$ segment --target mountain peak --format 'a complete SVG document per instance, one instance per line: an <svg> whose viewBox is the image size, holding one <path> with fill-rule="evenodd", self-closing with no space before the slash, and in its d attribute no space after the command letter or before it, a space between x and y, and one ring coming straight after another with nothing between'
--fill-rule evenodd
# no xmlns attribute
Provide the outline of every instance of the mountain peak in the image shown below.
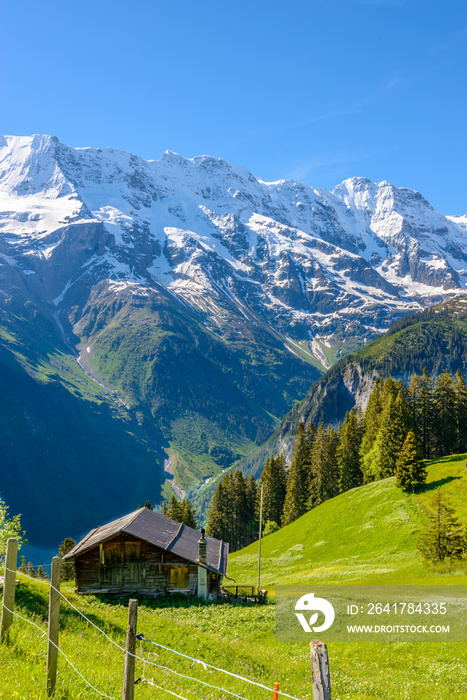
<svg viewBox="0 0 467 700"><path fill-rule="evenodd" d="M71 148L60 143L56 137L38 135L29 137L4 137L0 158L0 241L3 253L19 261L30 276L37 271L30 261L48 259L49 273L41 269L41 275L55 277L49 293L60 299L67 282L53 270L64 243L64 227L74 247L83 231L71 227L87 225L89 238L75 261L68 257L74 276L92 274L151 285L156 281L194 309L206 308L206 300L242 310L307 344L320 334L336 341L336 336L372 337L398 315L467 286L465 221L439 215L417 192L361 177L348 178L331 192L288 179L269 184L254 177L248 170L217 157L202 155L189 159L168 150L156 161L147 161L117 149ZM214 323L225 329L220 310Z"/></svg>

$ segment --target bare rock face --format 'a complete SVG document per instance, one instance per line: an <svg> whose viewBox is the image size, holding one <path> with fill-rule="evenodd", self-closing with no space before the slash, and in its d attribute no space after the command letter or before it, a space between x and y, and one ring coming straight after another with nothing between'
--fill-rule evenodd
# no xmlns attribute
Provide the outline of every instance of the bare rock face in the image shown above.
<svg viewBox="0 0 467 700"><path fill-rule="evenodd" d="M379 375L379 373L375 370L364 372L360 364L354 363L346 367L342 377L343 384L354 399L355 407L360 409L364 412L367 406L370 394Z"/></svg>

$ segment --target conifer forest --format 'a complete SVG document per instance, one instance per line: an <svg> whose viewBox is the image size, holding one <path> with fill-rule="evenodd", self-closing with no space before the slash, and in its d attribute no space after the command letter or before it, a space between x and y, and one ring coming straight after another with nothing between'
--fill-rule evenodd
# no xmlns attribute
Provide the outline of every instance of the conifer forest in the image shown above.
<svg viewBox="0 0 467 700"><path fill-rule="evenodd" d="M209 508L207 534L229 541L231 552L240 549L257 539L259 524L259 487L263 486L263 534L267 534L294 521L323 502L355 487L392 476L396 476L396 484L405 491L416 491L425 483L426 473L423 460L467 451L467 380L460 370L453 374L447 370L435 377L425 369L421 375L413 374L408 384L390 377L376 380L365 410L352 408L337 426L300 423L295 439L291 464L286 464L283 454L274 455L266 460L258 485L251 476L247 480L239 470L227 474L219 483Z"/></svg>

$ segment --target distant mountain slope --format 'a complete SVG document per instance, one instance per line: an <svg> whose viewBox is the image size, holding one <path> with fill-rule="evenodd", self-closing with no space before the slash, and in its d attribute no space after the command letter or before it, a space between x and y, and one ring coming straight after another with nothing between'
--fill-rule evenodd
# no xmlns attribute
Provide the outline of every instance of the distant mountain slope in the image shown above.
<svg viewBox="0 0 467 700"><path fill-rule="evenodd" d="M65 390L64 403L72 396L91 404L96 391L115 425L108 431L132 431L149 444L158 480L167 475L166 495L172 487L204 498L214 478L267 439L283 417L337 357L364 344L402 315L463 292L466 285L467 235L466 218L439 215L418 192L360 178L349 179L330 192L292 181L264 183L241 167L204 155L189 160L168 151L157 161L147 161L115 149L70 148L51 136L1 137L0 142L0 322L3 344L42 392L53 389L40 383L46 375ZM87 443L93 433L82 423L67 422L58 402L56 413L64 418L59 428L50 420L43 423L51 441L63 447L71 434ZM49 455L44 445L20 459L45 469ZM161 499L159 485L144 495L152 501ZM60 498L73 499L64 481ZM2 418L6 435L11 428L7 413ZM91 468L82 458L83 479ZM139 480L139 466L134 466L133 479ZM4 368L6 387L12 378Z"/></svg>
<svg viewBox="0 0 467 700"><path fill-rule="evenodd" d="M420 495L406 494L396 487L394 477L354 489L327 501L277 532L264 538L262 542L261 584L266 588L280 584L372 583L377 584L443 582L443 576L434 574L425 564L415 545L417 534L425 522L424 507L438 486L450 497L455 490L458 517L467 524L467 512L463 504L467 502L467 477L465 473L466 455L456 455L429 462L427 483ZM243 584L255 584L257 575L258 542L230 555L228 575ZM457 577L450 575L450 583L464 584L467 580L465 572Z"/></svg>
<svg viewBox="0 0 467 700"><path fill-rule="evenodd" d="M376 378L392 376L408 381L413 373L420 375L425 367L435 375L449 369L454 373L460 368L464 373L467 369L467 296L463 295L444 303L405 317L394 323L386 333L355 352L344 357L311 386L304 400L296 405L284 418L275 432L264 444L236 465L244 471L258 477L268 456L283 451L289 458L300 420L308 424L312 420L317 426L320 422L337 424L353 406L365 408Z"/></svg>
<svg viewBox="0 0 467 700"><path fill-rule="evenodd" d="M143 503L148 493L160 492L162 477L158 461L162 447L139 431L137 423L125 415L115 416L117 409L96 392L92 398L79 397L79 392L86 386L82 378L76 377L76 391L67 388L43 367L43 380L35 380L6 348L0 349L0 392L2 407L0 418L1 449L0 464L0 494L9 506L11 513L22 513L22 522L30 542L37 546L53 547L67 536L77 535L118 514L125 514L130 502L135 506ZM75 381L64 367L65 381Z"/></svg>

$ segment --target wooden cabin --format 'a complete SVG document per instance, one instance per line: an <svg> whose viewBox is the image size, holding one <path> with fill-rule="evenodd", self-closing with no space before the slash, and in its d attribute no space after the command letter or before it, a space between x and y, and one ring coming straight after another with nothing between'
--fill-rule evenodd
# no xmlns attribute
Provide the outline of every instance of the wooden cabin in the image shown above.
<svg viewBox="0 0 467 700"><path fill-rule="evenodd" d="M63 561L75 561L76 590L80 593L138 593L155 595L177 592L189 593L207 598L218 598L222 580L226 572L228 556L228 544L199 532L149 509L143 508L91 531L68 553L64 556Z"/></svg>

